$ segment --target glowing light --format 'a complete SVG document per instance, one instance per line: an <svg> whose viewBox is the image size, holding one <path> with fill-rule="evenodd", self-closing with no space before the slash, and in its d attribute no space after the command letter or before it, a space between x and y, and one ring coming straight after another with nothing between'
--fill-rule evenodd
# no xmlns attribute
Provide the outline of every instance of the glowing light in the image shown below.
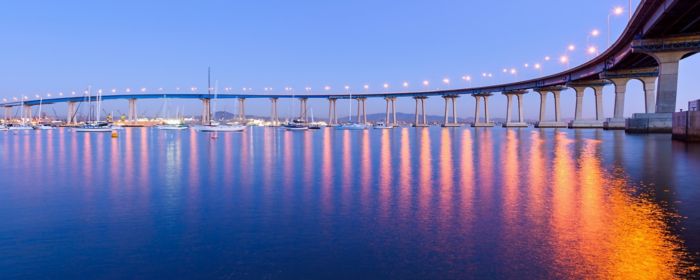
<svg viewBox="0 0 700 280"><path fill-rule="evenodd" d="M593 29L590 34L591 36L596 37L600 35L600 31L597 29Z"/></svg>
<svg viewBox="0 0 700 280"><path fill-rule="evenodd" d="M510 71L511 74L516 74L517 72L518 71L514 68L511 68Z"/></svg>
<svg viewBox="0 0 700 280"><path fill-rule="evenodd" d="M112 88L114 89L111 89L112 94L113 93L116 93L116 89Z"/></svg>
<svg viewBox="0 0 700 280"><path fill-rule="evenodd" d="M595 46L592 46L588 47L587 51L589 54L593 54L597 53L597 48Z"/></svg>
<svg viewBox="0 0 700 280"><path fill-rule="evenodd" d="M463 76L462 75L462 79L466 81L471 81L471 77L467 75Z"/></svg>
<svg viewBox="0 0 700 280"><path fill-rule="evenodd" d="M624 9L623 8L618 6L614 8L613 13L615 15L621 15L624 11Z"/></svg>
<svg viewBox="0 0 700 280"><path fill-rule="evenodd" d="M345 86L344 87L346 91L350 89L351 88L347 85Z"/></svg>
<svg viewBox="0 0 700 280"><path fill-rule="evenodd" d="M445 78L441 81L443 81L443 83L447 84L448 86L450 82L451 81L447 78Z"/></svg>
<svg viewBox="0 0 700 280"><path fill-rule="evenodd" d="M546 61L548 61L552 58L549 56L545 56L544 59Z"/></svg>
<svg viewBox="0 0 700 280"><path fill-rule="evenodd" d="M529 64L527 63L525 63L524 66L525 68L529 68Z"/></svg>
<svg viewBox="0 0 700 280"><path fill-rule="evenodd" d="M325 90L327 91L331 89L331 87L329 86L325 86L324 89Z"/></svg>
<svg viewBox="0 0 700 280"><path fill-rule="evenodd" d="M305 89L307 92L310 92L312 88L307 86Z"/></svg>
<svg viewBox="0 0 700 280"><path fill-rule="evenodd" d="M369 85L366 84L362 87L366 90L368 90L369 89Z"/></svg>
<svg viewBox="0 0 700 280"><path fill-rule="evenodd" d="M422 82L423 86L427 86L425 87L429 86L429 81L427 80L425 80Z"/></svg>
<svg viewBox="0 0 700 280"><path fill-rule="evenodd" d="M409 83L404 81L402 85L404 88L408 87L409 84L407 84Z"/></svg>
<svg viewBox="0 0 700 280"><path fill-rule="evenodd" d="M146 88L144 87L145 88L141 88L141 92L146 92Z"/></svg>
<svg viewBox="0 0 700 280"><path fill-rule="evenodd" d="M541 67L542 66L538 63L534 64L534 66L535 69L540 69Z"/></svg>
<svg viewBox="0 0 700 280"><path fill-rule="evenodd" d="M383 86L386 90L389 86L389 84L388 83L384 83Z"/></svg>
<svg viewBox="0 0 700 280"><path fill-rule="evenodd" d="M502 70L503 73L507 73L508 71L508 69L504 68Z"/></svg>
<svg viewBox="0 0 700 280"><path fill-rule="evenodd" d="M560 62L563 63L567 63L569 60L570 59L566 56L561 56L560 58Z"/></svg>
<svg viewBox="0 0 700 280"><path fill-rule="evenodd" d="M126 88L125 92L126 91L128 93L132 92L131 91L131 89L130 88ZM193 89L193 91L194 91L194 90Z"/></svg>
<svg viewBox="0 0 700 280"><path fill-rule="evenodd" d="M575 49L575 45L571 44L566 48L570 51L574 51Z"/></svg>

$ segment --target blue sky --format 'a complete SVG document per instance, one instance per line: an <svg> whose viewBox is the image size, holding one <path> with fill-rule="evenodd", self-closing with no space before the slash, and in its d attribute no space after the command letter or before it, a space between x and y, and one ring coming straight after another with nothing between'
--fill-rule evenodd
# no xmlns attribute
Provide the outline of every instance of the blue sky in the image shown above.
<svg viewBox="0 0 700 280"><path fill-rule="evenodd" d="M0 12L0 25L4 42L0 46L0 97L54 93L81 89L91 84L94 88L145 88L206 87L206 67L211 66L221 87L252 88L255 93L268 86L280 93L286 87L292 87L299 93L308 85L317 93L326 85L338 90L347 85L358 91L366 83L376 92L384 82L396 89L406 80L412 89L422 88L421 81L431 80L431 88L446 87L439 82L446 77L452 81L450 87L468 87L459 77L470 74L473 86L523 79L559 71L567 67L555 61L573 43L577 49L570 54L572 66L588 59L584 49L590 45L605 47L607 15L615 5L627 8L627 1L603 0L575 1L538 0L530 1L368 1L42 1L6 2ZM688 100L699 98L700 81L691 80L700 73L700 59L693 57L682 62L678 100L679 108L685 108ZM626 115L642 111L643 103L640 83L634 81L628 88ZM562 94L563 117L573 116L574 98L571 90ZM505 97L495 95L490 106L494 118L505 115ZM260 115L269 111L267 101L248 101L247 112ZM532 118L537 115L538 97L532 94L526 97L526 116ZM473 114L473 98L462 97L458 103L461 117ZM627 19L626 14L612 19L611 27L613 40L623 29ZM613 90L608 86L604 97L606 116L612 116ZM139 102L140 112L154 112L161 105L159 101ZM584 114L590 118L594 113L592 93L586 92ZM436 98L428 101L430 114L442 113L442 101ZM412 100L406 99L398 102L400 112L413 112ZM327 111L325 102L316 101L309 104L323 117ZM368 103L370 113L383 111L382 101L376 100ZM180 102L192 113L201 111L197 101ZM105 107L123 111L127 101L109 102ZM502 74L504 68L517 68L517 75ZM602 32L596 39L587 36L594 28ZM492 79L481 79L482 72L494 73ZM222 109L233 110L235 104L221 103ZM532 70L533 63L542 63L543 70ZM282 104L280 112L288 115L289 106ZM55 105L56 111L65 111L65 105ZM544 56L551 56L553 61L545 62Z"/></svg>

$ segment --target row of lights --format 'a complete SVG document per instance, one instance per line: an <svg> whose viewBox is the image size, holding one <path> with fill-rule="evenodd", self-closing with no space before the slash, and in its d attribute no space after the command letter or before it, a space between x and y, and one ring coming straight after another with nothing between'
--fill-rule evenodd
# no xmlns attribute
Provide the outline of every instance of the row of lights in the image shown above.
<svg viewBox="0 0 700 280"><path fill-rule="evenodd" d="M577 47L573 44L568 44L565 54L559 57L559 62L569 67L570 59L569 54L575 51ZM610 21L612 16L618 16L623 14L624 10L622 7L615 7L608 15L607 21L608 25L608 47L610 44ZM595 45L589 45L586 49L586 53L590 55L598 55L599 51ZM503 68L502 72L506 74L517 75L518 69L512 67L510 68ZM599 29L594 29L587 35L587 42L592 37L594 38L600 35ZM472 75L465 75L460 78L471 86ZM491 78L495 75L491 72L481 72L481 78ZM537 62L532 64L532 69L541 70L543 67L541 63ZM429 80L425 80L421 83L427 91L430 84ZM450 86L450 79L445 77L442 81L446 86ZM247 87L243 87L242 92L253 92L253 88ZM388 83L384 83L382 86L386 92L390 87ZM273 92L273 87L265 87L264 92ZM293 87L285 87L284 92L293 92ZM409 88L409 83L405 81L401 84L403 88ZM228 92L233 91L233 87L225 87L223 91ZM188 89L193 92L197 92L198 88L193 86ZM350 86L346 85L343 87L348 94L350 90ZM331 86L324 86L323 88L326 92L331 90ZM365 91L369 90L370 86L366 84L362 86ZM545 56L543 61L551 61L551 56ZM307 86L304 90L310 94L312 88ZM147 92L147 88L143 87L138 90L143 93ZM132 88L126 88L124 93L132 93ZM531 68L529 62L522 65L525 68ZM114 88L109 91L112 93L117 93L117 89ZM165 89L161 87L156 90L162 93ZM183 88L177 87L174 89L179 92ZM42 99L42 96L36 95L36 99ZM72 91L70 95L76 95L76 91ZM23 100L28 100L28 96L23 96ZM18 101L18 97L13 97L13 101ZM8 98L3 98L3 102L8 102ZM99 88L98 93L102 94L103 90ZM90 93L87 90L83 92L86 95ZM58 95L63 96L64 92L59 92ZM45 96L52 97L51 92ZM208 90L214 90L212 87Z"/></svg>

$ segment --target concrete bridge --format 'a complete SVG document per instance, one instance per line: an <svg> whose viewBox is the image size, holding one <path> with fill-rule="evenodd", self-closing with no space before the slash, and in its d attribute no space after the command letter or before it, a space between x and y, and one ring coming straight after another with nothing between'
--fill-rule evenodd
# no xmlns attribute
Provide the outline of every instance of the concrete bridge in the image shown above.
<svg viewBox="0 0 700 280"><path fill-rule="evenodd" d="M313 98L329 100L330 124L337 124L335 105L338 99L354 99L358 103L357 118L358 122L366 122L366 108L365 103L367 98L383 98L386 102L386 122L396 124L395 102L397 98L414 98L416 106L414 126L427 126L425 115L425 99L432 97L443 97L445 104L444 126L457 126L455 99L463 95L472 95L475 99L475 121L471 126L484 127L493 126L488 109L489 97L498 92L507 96L506 127L526 126L523 119L522 96L532 91L540 94L540 107L538 127L559 127L625 129L631 132L671 132L672 114L675 110L679 65L679 61L700 51L700 0L642 0L623 33L604 53L581 65L559 73L534 79L490 86L446 90L349 94L345 93L296 95L231 93L217 94L220 99L238 99L239 117L245 118L245 99L264 98L271 100L271 120L278 123L277 100L281 98L295 98L301 101L301 118L306 118L306 101ZM140 99L171 98L200 99L203 105L202 121L208 122L211 116L209 108L212 95L197 93L139 93L102 95L102 100L129 99L129 120L136 120L136 102ZM12 100L0 104L6 111L6 119L13 107L22 105L28 107L44 104L68 103L68 123L75 123L76 104L86 100L82 94L41 99ZM635 113L632 118L623 119L626 83L633 79L639 80L644 84L645 112ZM576 96L575 119L567 124L561 120L560 94L566 87L574 89ZM594 89L596 116L594 120L582 120L583 98L585 88ZM604 118L602 93L605 86L615 86L615 102L613 118ZM546 119L546 100L551 95L554 99L554 120ZM518 103L517 121L512 120L512 111L514 98ZM32 110L22 110L30 115Z"/></svg>

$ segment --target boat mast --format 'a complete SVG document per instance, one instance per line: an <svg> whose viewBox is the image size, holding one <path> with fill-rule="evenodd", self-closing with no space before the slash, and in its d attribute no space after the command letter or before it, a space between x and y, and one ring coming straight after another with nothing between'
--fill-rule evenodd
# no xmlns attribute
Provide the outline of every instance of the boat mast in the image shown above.
<svg viewBox="0 0 700 280"><path fill-rule="evenodd" d="M208 67L208 85L207 87L209 100L210 104L207 107L208 113L207 111L210 127L212 124L212 120L211 122L212 117L211 110L211 67Z"/></svg>

